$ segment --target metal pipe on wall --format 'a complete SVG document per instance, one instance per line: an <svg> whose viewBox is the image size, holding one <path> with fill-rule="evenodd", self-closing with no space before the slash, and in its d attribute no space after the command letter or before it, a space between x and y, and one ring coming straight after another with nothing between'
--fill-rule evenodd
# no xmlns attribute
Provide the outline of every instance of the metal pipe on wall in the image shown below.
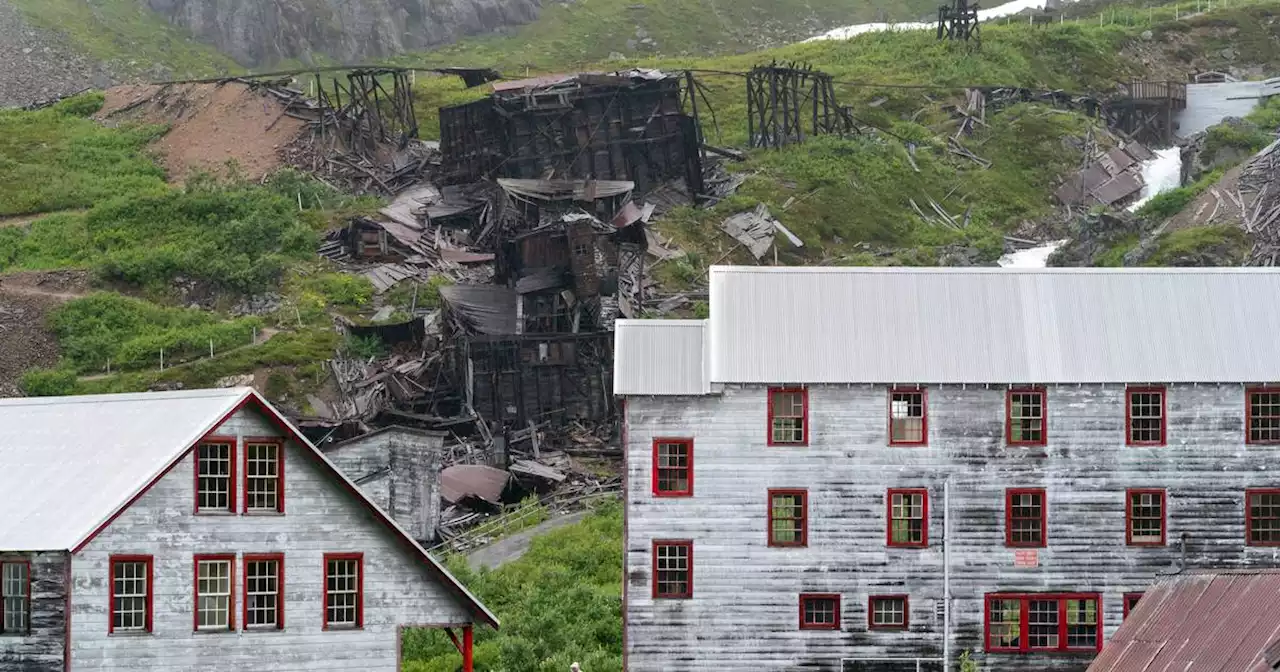
<svg viewBox="0 0 1280 672"><path fill-rule="evenodd" d="M944 566L944 593L943 600L944 604L943 625L943 672L951 672L951 644L950 640L951 622L951 590L950 586L951 559L950 496L951 476L947 476L944 482L944 490L943 497L944 501L943 542Z"/></svg>

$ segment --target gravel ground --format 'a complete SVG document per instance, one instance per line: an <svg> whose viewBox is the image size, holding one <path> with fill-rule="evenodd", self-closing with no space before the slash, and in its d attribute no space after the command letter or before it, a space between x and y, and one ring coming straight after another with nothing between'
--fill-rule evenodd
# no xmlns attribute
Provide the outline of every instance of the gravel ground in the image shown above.
<svg viewBox="0 0 1280 672"><path fill-rule="evenodd" d="M25 105L35 101L48 99L89 88L105 88L112 83L111 73L103 66L77 52L59 35L31 26L8 0L0 0L0 107Z"/></svg>

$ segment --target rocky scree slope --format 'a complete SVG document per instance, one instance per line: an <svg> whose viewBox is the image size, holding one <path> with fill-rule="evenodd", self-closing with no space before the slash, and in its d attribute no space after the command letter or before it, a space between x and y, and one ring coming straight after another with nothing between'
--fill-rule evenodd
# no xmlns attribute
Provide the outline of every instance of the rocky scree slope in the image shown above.
<svg viewBox="0 0 1280 672"><path fill-rule="evenodd" d="M22 105L91 87L104 88L112 83L113 77L109 69L83 54L60 35L30 25L8 0L0 0L0 107Z"/></svg>

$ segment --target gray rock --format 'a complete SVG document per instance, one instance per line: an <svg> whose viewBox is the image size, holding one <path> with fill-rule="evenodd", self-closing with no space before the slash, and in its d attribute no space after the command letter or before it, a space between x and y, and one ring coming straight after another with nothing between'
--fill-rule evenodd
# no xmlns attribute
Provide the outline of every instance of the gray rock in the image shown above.
<svg viewBox="0 0 1280 672"><path fill-rule="evenodd" d="M104 88L116 80L110 68L91 59L69 44L63 36L53 32L40 30L29 24L9 0L0 0L0 42L5 53L0 59L0 107L19 106L77 92L86 88Z"/></svg>
<svg viewBox="0 0 1280 672"><path fill-rule="evenodd" d="M1223 58L1227 60L1233 60L1237 57L1237 52L1232 48L1229 47L1224 49L1220 52Z"/></svg>
<svg viewBox="0 0 1280 672"><path fill-rule="evenodd" d="M1154 39L1154 34L1152 30L1147 30L1142 32L1140 36L1142 40L1147 41Z"/></svg>
<svg viewBox="0 0 1280 672"><path fill-rule="evenodd" d="M638 42L633 39L628 39L625 44L628 51L635 51L638 46Z"/></svg>

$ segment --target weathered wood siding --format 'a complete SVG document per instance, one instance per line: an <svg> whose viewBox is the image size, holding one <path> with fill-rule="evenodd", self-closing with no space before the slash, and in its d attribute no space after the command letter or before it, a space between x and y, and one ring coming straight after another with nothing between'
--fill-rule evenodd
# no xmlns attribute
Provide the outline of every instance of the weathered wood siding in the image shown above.
<svg viewBox="0 0 1280 672"><path fill-rule="evenodd" d="M29 564L31 584L30 621L30 633L22 636L0 635L0 670L7 672L60 672L64 666L66 606L67 552L36 552L20 553L0 552L0 560L26 560Z"/></svg>
<svg viewBox="0 0 1280 672"><path fill-rule="evenodd" d="M888 447L886 386L812 386L809 393L810 446L766 447L766 389L758 386L730 387L720 396L627 399L627 494L626 601L628 670L636 671L840 669L841 658L940 657L942 621L934 606L943 596L943 487L951 476L953 657L970 649L985 671L1084 670L1092 655L984 654L984 594L991 592L1101 592L1105 636L1121 624L1123 593L1143 591L1180 557L1178 539L1185 533L1190 566L1280 565L1280 549L1245 546L1244 490L1248 487L1280 487L1280 474L1271 473L1280 448L1244 444L1245 389L1240 385L1168 387L1168 446L1143 449L1125 446L1124 389L1117 385L1050 386L1047 390L1047 448L1014 448L1005 446L1005 388L947 386L928 388L928 447ZM1048 546L1040 550L1038 568L1015 568L1014 549L1005 547L1005 488L1045 488L1048 502ZM656 498L651 494L652 440L656 437L694 437L694 493L692 498ZM928 549L886 547L887 488L929 488ZM807 548L769 548L766 542L768 488L808 488L809 530ZM693 599L653 600L651 542L656 539L693 539ZM1124 491L1142 487L1167 489L1167 546L1126 547ZM798 595L803 592L842 594L841 631L798 630ZM868 631L868 596L880 594L909 594L910 631Z"/></svg>
<svg viewBox="0 0 1280 672"><path fill-rule="evenodd" d="M368 497L419 540L434 540L440 517L440 474L442 466L443 435L397 428L391 428L347 441L327 449L324 453L347 477L357 482Z"/></svg>
<svg viewBox="0 0 1280 672"><path fill-rule="evenodd" d="M193 515L193 464L190 454L73 558L72 670L194 670L226 672L254 669L295 672L326 670L397 670L397 625L470 623L471 615L366 511L292 442L285 453L285 515ZM234 581L237 624L241 621L243 554L282 552L285 557L285 630L264 632L193 633L194 603L193 553L236 553L237 559ZM108 635L109 559L110 554L150 554L154 556L154 632L146 635ZM364 628L359 630L323 630L323 553L364 552ZM280 434L255 411L243 411L215 433L245 437Z"/></svg>

